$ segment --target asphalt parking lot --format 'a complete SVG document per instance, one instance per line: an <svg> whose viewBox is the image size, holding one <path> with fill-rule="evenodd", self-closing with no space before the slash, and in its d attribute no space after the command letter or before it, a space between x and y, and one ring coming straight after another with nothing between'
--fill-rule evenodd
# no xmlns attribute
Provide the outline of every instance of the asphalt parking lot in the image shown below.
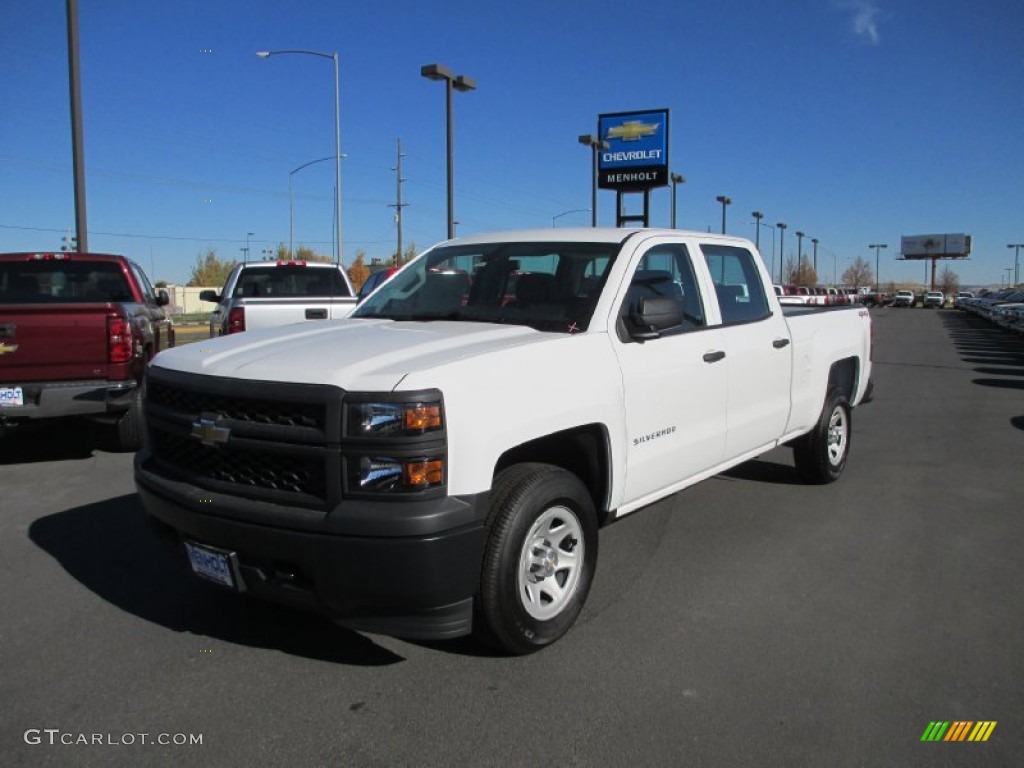
<svg viewBox="0 0 1024 768"><path fill-rule="evenodd" d="M579 624L558 644L529 658L498 658L468 640L427 644L349 632L314 617L240 599L195 581L149 536L134 493L129 456L97 450L89 430L61 424L8 436L0 445L0 559L5 587L0 594L0 747L5 765L389 765L1017 766L1024 746L1024 471L1024 341L957 311L874 309L876 398L854 413L852 452L845 476L832 487L800 485L788 450L780 449L626 518L603 531L597 581ZM997 721L987 743L924 743L920 739L931 721Z"/></svg>

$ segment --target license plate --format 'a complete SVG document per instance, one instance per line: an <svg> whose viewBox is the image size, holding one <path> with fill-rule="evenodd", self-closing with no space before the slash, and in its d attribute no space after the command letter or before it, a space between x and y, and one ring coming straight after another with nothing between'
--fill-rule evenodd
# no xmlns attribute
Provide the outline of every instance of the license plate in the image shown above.
<svg viewBox="0 0 1024 768"><path fill-rule="evenodd" d="M185 542L185 546L193 572L199 576L231 589L241 589L240 580L236 579L235 558L233 553L219 550L192 542Z"/></svg>
<svg viewBox="0 0 1024 768"><path fill-rule="evenodd" d="M24 406L24 397L22 387L0 387L0 407L13 406Z"/></svg>

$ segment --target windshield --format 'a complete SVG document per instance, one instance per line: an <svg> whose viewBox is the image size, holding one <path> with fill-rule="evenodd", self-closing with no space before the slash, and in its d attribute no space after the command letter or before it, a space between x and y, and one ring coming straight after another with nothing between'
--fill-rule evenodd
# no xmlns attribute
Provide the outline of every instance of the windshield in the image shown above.
<svg viewBox="0 0 1024 768"><path fill-rule="evenodd" d="M539 330L572 333L586 330L610 267L619 248L617 243L558 242L554 243L511 243L444 246L428 251L388 281L353 313L351 317L399 320L441 320L525 325Z"/></svg>

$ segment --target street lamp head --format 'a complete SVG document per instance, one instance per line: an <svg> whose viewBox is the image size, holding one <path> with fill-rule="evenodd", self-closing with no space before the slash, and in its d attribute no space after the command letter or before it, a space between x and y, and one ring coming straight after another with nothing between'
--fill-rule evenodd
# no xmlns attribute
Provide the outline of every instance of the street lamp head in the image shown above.
<svg viewBox="0 0 1024 768"><path fill-rule="evenodd" d="M724 205L729 205L732 201L728 196L720 195L716 197L716 201Z"/></svg>
<svg viewBox="0 0 1024 768"><path fill-rule="evenodd" d="M464 92L476 89L476 84L474 79L468 76L462 75L457 75L453 81L453 87L460 92Z"/></svg>
<svg viewBox="0 0 1024 768"><path fill-rule="evenodd" d="M670 173L670 179L673 184L685 183L686 179L683 175L676 173Z"/></svg>
<svg viewBox="0 0 1024 768"><path fill-rule="evenodd" d="M751 215L752 215L759 223L762 218L764 218L764 214L762 212L758 211L753 211Z"/></svg>
<svg viewBox="0 0 1024 768"><path fill-rule="evenodd" d="M811 242L815 245L816 245L819 243L819 239L817 238L811 238Z"/></svg>
<svg viewBox="0 0 1024 768"><path fill-rule="evenodd" d="M787 224L783 222L777 222L776 227L782 230L783 230L787 228Z"/></svg>
<svg viewBox="0 0 1024 768"><path fill-rule="evenodd" d="M796 231L795 234L797 237L801 238L805 236L805 233L801 231Z"/></svg>
<svg viewBox="0 0 1024 768"><path fill-rule="evenodd" d="M257 57L263 59L269 58L271 56L271 52L267 51L259 51L255 53Z"/></svg>
<svg viewBox="0 0 1024 768"><path fill-rule="evenodd" d="M453 80L454 76L451 70L444 66L436 63L435 64L425 65L421 67L421 76L425 77L432 80Z"/></svg>

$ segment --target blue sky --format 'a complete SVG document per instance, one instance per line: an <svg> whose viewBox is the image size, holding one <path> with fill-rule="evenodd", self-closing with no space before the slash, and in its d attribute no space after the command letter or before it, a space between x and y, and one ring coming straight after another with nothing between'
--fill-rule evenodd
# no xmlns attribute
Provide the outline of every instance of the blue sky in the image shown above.
<svg viewBox="0 0 1024 768"><path fill-rule="evenodd" d="M965 284L998 284L1014 261L1007 244L1024 242L1024 4L1017 0L790 0L652 0L648 3L455 0L376 3L315 0L79 1L79 15L90 250L125 253L138 259L154 279L184 281L198 254L213 246L222 257L240 258L249 231L253 256L289 239L288 186L290 170L334 152L333 62L310 56L255 57L257 50L304 49L340 53L344 256L388 257L395 245L396 139L403 146L404 241L422 248L446 237L444 86L419 76L420 65L437 62L477 80L477 91L455 94L455 205L459 233L550 225L557 214L590 206L590 154L576 136L595 132L598 113L667 108L671 110L670 167L688 180L677 189L680 227L718 230L722 212L715 195L729 195L728 232L754 239L751 210L765 211L765 222L786 221L786 255L795 254L797 229L819 239L818 270L828 280L858 255L875 262L868 243L883 243L882 280L924 280L923 264L896 261L901 235L965 232L974 238L972 259L952 265ZM0 2L0 251L57 249L74 220L64 1ZM296 243L332 251L334 163L323 161L293 174ZM668 188L652 192L651 225L670 224ZM599 193L599 223L614 224L615 193ZM558 225L589 225L589 212L559 216ZM770 261L777 231L764 227L761 248Z"/></svg>

